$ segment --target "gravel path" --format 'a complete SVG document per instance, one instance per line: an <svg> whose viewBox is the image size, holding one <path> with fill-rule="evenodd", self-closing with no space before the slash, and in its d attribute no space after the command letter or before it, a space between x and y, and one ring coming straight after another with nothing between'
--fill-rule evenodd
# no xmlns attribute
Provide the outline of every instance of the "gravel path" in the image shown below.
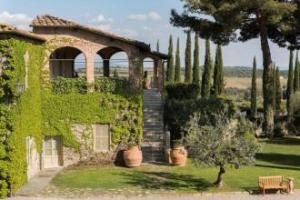
<svg viewBox="0 0 300 200"><path fill-rule="evenodd" d="M204 193L206 194L184 195L154 195L130 197L122 196L103 196L88 198L85 199L90 200L122 200L126 199L131 200L183 200L300 200L300 192L296 192L296 193L288 195L286 194L278 194L264 195L266 196L260 195L251 195L244 193L228 193L214 194L210 194ZM56 198L36 197L14 197L9 199L14 200L70 200L70 198ZM81 200L84 198L72 198L72 200Z"/></svg>

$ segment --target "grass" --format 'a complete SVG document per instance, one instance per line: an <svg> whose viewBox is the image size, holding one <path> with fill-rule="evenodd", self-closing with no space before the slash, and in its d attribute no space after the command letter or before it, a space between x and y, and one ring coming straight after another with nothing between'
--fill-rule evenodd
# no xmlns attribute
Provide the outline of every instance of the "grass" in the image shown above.
<svg viewBox="0 0 300 200"><path fill-rule="evenodd" d="M119 189L128 188L133 190L137 189L142 190L158 190L156 189L188 193L203 191L209 191L213 192L220 191L252 191L257 189L257 180L259 176L278 175L282 175L286 177L295 177L296 183L296 188L300 188L300 184L296 180L300 180L300 138L286 138L284 139L278 139L261 141L263 148L262 152L257 155L257 159L256 166L250 166L237 170L228 166L224 181L225 185L221 190L214 188L211 183L215 180L218 170L215 168L206 168L202 167L198 168L191 163L186 167L182 168L163 165L146 165L136 169L130 169L118 167L108 167L86 168L72 169L66 170L59 174L52 182L56 187L63 188L81 188L104 189Z"/></svg>

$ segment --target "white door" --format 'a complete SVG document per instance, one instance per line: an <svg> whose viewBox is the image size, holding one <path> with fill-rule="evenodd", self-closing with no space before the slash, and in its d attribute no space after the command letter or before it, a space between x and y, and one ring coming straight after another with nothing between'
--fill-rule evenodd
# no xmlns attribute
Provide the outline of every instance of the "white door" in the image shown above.
<svg viewBox="0 0 300 200"><path fill-rule="evenodd" d="M61 148L62 150L61 143L61 138L59 137L46 137L44 141L44 168L55 168L61 166L61 157L62 153Z"/></svg>

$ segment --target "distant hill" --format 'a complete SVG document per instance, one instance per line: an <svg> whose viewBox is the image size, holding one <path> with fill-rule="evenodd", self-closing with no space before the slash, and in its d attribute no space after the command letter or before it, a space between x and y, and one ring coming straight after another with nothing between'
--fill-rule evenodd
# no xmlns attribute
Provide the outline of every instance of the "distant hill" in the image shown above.
<svg viewBox="0 0 300 200"><path fill-rule="evenodd" d="M248 67L240 66L227 66L225 67L224 68L224 76L227 77L248 78L252 77L252 68ZM120 72L127 72L128 70L128 68L127 67L117 66L111 66L111 70L117 69ZM283 77L287 78L288 74L288 71L286 70L281 70L280 72ZM79 72L85 72L85 68L81 66L77 66L76 69ZM263 72L263 70L262 69L258 69L257 72L257 76L260 77L262 76ZM100 70L97 66L95 70L98 71ZM147 68L148 71L151 72L151 68ZM184 70L182 67L182 74L184 74Z"/></svg>
<svg viewBox="0 0 300 200"><path fill-rule="evenodd" d="M251 77L252 75L252 68L248 67L238 66L227 66L229 67L224 67L224 76L229 77ZM282 76L287 77L289 71L285 70L280 71L280 72ZM263 72L262 68L257 70L257 75L258 77L262 76Z"/></svg>

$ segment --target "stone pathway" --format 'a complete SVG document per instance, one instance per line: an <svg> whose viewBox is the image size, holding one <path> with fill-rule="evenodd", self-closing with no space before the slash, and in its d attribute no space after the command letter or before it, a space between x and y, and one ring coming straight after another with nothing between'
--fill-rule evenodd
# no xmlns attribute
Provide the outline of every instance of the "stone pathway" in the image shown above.
<svg viewBox="0 0 300 200"><path fill-rule="evenodd" d="M10 199L15 200L45 200L43 199L50 200L70 200L68 199L77 200L87 199L90 200L122 200L126 199L131 200L171 200L169 199L176 200L299 200L300 198L300 192L296 192L296 193L290 195L284 194L267 195L263 196L264 195L250 195L246 193L226 193L214 194L206 193L202 194L186 195L182 194L170 195L157 195L135 196L119 196L121 195L111 196L100 195L97 197L91 197L87 198L77 197L73 198L53 197L14 197Z"/></svg>
<svg viewBox="0 0 300 200"><path fill-rule="evenodd" d="M25 185L17 192L17 196L26 196L30 197L42 192L48 185L50 182L62 168L57 168L53 169L46 169L42 171L39 173L34 177Z"/></svg>

